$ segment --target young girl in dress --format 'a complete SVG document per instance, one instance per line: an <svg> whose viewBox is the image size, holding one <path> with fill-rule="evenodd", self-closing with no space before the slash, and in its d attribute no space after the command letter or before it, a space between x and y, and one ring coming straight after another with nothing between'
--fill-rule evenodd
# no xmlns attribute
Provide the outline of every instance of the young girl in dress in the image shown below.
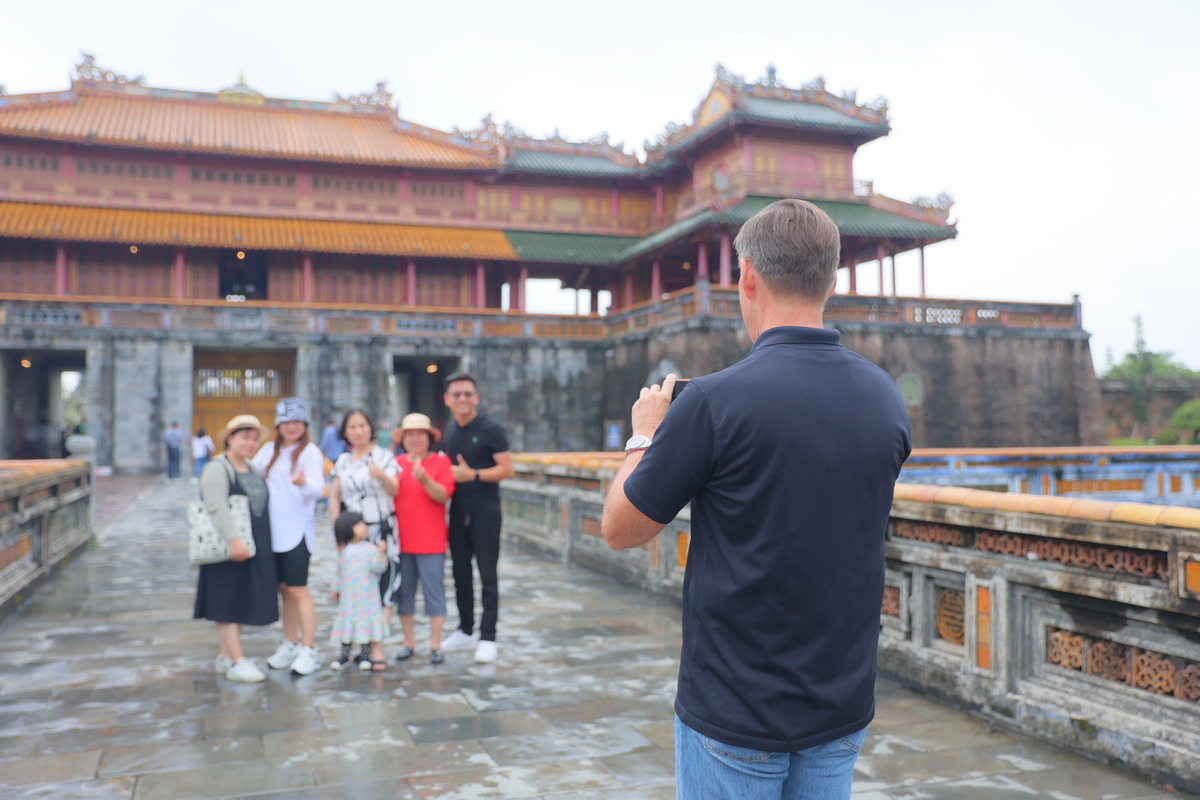
<svg viewBox="0 0 1200 800"><path fill-rule="evenodd" d="M342 644L341 656L330 665L333 670L341 670L352 661L358 660L360 671L378 671L387 669L381 642L387 631L379 591L379 577L387 567L386 542L380 541L374 544L368 541L369 530L360 513L349 511L340 514L334 524L335 537L339 547L339 590L333 593L340 606L331 631L331 639ZM352 652L354 645L359 645L360 651L357 657Z"/></svg>

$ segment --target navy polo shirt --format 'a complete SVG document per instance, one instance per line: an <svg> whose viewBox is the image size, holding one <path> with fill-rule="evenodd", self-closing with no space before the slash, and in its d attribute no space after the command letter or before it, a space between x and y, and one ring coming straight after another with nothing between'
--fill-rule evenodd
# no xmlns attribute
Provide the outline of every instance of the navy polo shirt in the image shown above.
<svg viewBox="0 0 1200 800"><path fill-rule="evenodd" d="M692 526L683 591L683 645L675 710L684 724L714 740L758 750L788 752L822 744L863 728L873 719L876 654L883 587L885 531L897 475L910 450L910 425L904 402L892 378L872 363L842 347L837 331L800 327L778 327L763 332L746 358L721 372L692 380L670 408L651 445L623 487L628 498L644 515L665 525L690 501Z"/></svg>
<svg viewBox="0 0 1200 800"><path fill-rule="evenodd" d="M453 464L457 464L460 453L470 468L483 469L497 465L493 455L511 450L504 428L483 414L479 414L462 428L452 416L444 431L443 448ZM499 482L467 481L456 486L451 502L456 509L468 511L499 506Z"/></svg>

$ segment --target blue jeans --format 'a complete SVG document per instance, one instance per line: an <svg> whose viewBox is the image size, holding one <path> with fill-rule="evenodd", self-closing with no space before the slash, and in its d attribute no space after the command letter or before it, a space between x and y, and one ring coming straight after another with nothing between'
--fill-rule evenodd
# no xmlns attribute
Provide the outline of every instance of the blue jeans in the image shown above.
<svg viewBox="0 0 1200 800"><path fill-rule="evenodd" d="M865 729L824 744L788 753L769 752L730 745L709 738L684 725L676 715L675 726L677 800L835 800L850 799L854 767L866 733Z"/></svg>
<svg viewBox="0 0 1200 800"><path fill-rule="evenodd" d="M167 445L167 479L176 479L180 477L180 448Z"/></svg>
<svg viewBox="0 0 1200 800"><path fill-rule="evenodd" d="M199 457L194 459L193 477L198 479L202 470L210 460L209 457Z"/></svg>

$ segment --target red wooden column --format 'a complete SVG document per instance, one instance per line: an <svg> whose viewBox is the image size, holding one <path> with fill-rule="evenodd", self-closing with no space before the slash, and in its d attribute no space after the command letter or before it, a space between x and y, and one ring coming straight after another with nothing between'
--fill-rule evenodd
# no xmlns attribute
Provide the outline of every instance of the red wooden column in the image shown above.
<svg viewBox="0 0 1200 800"><path fill-rule="evenodd" d="M417 305L416 278L416 263L414 258L408 258L406 264L405 280L404 284L405 304L411 307Z"/></svg>
<svg viewBox="0 0 1200 800"><path fill-rule="evenodd" d="M611 277L609 283L610 301L609 314L621 308L620 285L620 280L619 273Z"/></svg>
<svg viewBox="0 0 1200 800"><path fill-rule="evenodd" d="M659 260L652 261L651 284L651 300L659 300L662 294L661 265Z"/></svg>
<svg viewBox="0 0 1200 800"><path fill-rule="evenodd" d="M528 266L522 263L519 268L519 270L516 287L516 309L521 312L526 312L526 285L528 278Z"/></svg>
<svg viewBox="0 0 1200 800"><path fill-rule="evenodd" d="M721 285L729 285L733 283L732 274L732 257L731 238L729 234L722 234L720 240L719 267L719 281Z"/></svg>
<svg viewBox="0 0 1200 800"><path fill-rule="evenodd" d="M665 199L663 184L659 183L655 185L655 215L662 216L665 212Z"/></svg>
<svg viewBox="0 0 1200 800"><path fill-rule="evenodd" d="M885 250L883 242L881 241L876 244L876 258L878 262L878 282L879 288L878 292L879 296L884 296L885 292L884 277L884 270Z"/></svg>
<svg viewBox="0 0 1200 800"><path fill-rule="evenodd" d="M59 296L67 295L68 285L68 274L66 244L59 243L56 248L55 269L55 294Z"/></svg>
<svg viewBox="0 0 1200 800"><path fill-rule="evenodd" d="M708 255L707 250L706 243L702 242L698 245L697 260L697 271L696 278L697 282L703 280L707 281L709 277Z"/></svg>
<svg viewBox="0 0 1200 800"><path fill-rule="evenodd" d="M919 262L920 284L920 297L926 297L926 283L925 260L924 250L926 245L922 242L919 248Z"/></svg>
<svg viewBox="0 0 1200 800"><path fill-rule="evenodd" d="M848 248L847 259L847 263L849 278L849 288L848 293L851 295L857 295L857 256L856 239L850 238L845 241Z"/></svg>
<svg viewBox="0 0 1200 800"><path fill-rule="evenodd" d="M594 315L599 315L599 300L598 296L600 283L594 280L589 283L590 297L590 313Z"/></svg>
<svg viewBox="0 0 1200 800"><path fill-rule="evenodd" d="M182 299L186 297L186 256L184 248L178 248L175 253L174 268L174 296L178 299Z"/></svg>
<svg viewBox="0 0 1200 800"><path fill-rule="evenodd" d="M475 307L479 309L486 308L485 266L483 261L477 261L475 269L474 294L475 298Z"/></svg>
<svg viewBox="0 0 1200 800"><path fill-rule="evenodd" d="M308 253L302 254L301 269L301 301L304 303L312 303L314 294L314 280L312 254Z"/></svg>
<svg viewBox="0 0 1200 800"><path fill-rule="evenodd" d="M632 307L634 303L634 296L633 275L631 270L625 274L624 283L624 301L621 307L626 308Z"/></svg>

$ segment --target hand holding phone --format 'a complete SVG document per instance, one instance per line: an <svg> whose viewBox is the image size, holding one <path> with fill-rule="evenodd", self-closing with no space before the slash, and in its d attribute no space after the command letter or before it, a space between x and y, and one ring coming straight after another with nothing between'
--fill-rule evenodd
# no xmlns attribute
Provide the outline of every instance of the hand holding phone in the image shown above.
<svg viewBox="0 0 1200 800"><path fill-rule="evenodd" d="M673 388L671 400L673 402L690 381L690 379L677 378Z"/></svg>

